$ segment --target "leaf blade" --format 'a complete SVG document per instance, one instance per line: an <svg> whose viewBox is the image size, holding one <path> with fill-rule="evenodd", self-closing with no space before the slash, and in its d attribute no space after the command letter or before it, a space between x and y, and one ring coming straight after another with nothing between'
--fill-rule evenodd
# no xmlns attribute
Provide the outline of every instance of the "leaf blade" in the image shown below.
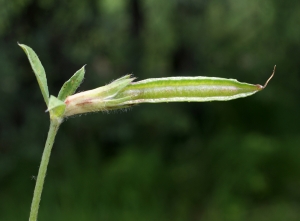
<svg viewBox="0 0 300 221"><path fill-rule="evenodd" d="M59 92L58 97L59 100L64 101L66 98L67 97L75 93L75 92L82 82L84 78L85 72L85 64L82 68L77 71L76 72L68 81L66 81Z"/></svg>
<svg viewBox="0 0 300 221"><path fill-rule="evenodd" d="M27 57L34 72L38 82L39 86L41 90L42 94L47 106L48 106L49 100L49 94L46 75L44 68L41 63L36 53L29 47L23 44L19 44L18 42L18 44L24 51L27 56Z"/></svg>

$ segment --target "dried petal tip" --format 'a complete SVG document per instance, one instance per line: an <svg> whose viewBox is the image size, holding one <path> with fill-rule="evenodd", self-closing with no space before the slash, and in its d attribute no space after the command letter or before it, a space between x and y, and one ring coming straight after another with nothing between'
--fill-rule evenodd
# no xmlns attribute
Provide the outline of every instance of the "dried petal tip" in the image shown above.
<svg viewBox="0 0 300 221"><path fill-rule="evenodd" d="M266 88L266 87L271 79L272 79L275 73L276 67L276 66L275 64L272 74L266 82L262 89Z"/></svg>

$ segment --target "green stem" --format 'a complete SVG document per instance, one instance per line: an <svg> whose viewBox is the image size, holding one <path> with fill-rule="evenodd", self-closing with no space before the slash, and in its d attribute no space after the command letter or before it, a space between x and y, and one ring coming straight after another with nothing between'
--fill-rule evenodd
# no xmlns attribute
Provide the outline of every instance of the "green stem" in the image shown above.
<svg viewBox="0 0 300 221"><path fill-rule="evenodd" d="M57 120L53 119L52 121L51 119L48 135L43 153L37 178L32 201L30 214L29 221L36 221L37 219L42 190L43 190L43 186L46 174L48 164L51 152L52 147L58 130L61 123L61 120Z"/></svg>

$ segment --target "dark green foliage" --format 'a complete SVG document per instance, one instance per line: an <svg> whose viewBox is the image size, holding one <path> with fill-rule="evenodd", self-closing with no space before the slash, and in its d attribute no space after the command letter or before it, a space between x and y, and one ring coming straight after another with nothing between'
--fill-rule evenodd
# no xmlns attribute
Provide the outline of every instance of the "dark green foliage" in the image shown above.
<svg viewBox="0 0 300 221"><path fill-rule="evenodd" d="M31 47L36 51L46 70L50 94L56 95L63 84L80 67L86 63L86 81L78 91L90 89L104 85L126 74L132 73L140 80L147 78L177 76L202 76L232 78L245 82L264 83L271 73L273 66L277 65L276 75L266 90L252 97L229 102L198 103L144 104L129 110L99 114L92 114L68 120L62 126L56 140L48 169L40 211L40 220L101 220L105 221L134 220L168 220L247 221L300 220L299 186L300 180L300 101L299 77L300 31L300 2L279 0L253 1L215 0L211 1L181 0L168 1L154 0L90 0L86 1L22 0L2 0L0 4L0 103L0 220L27 220L35 180L30 178L36 175L48 128L48 115L31 67L16 43L21 42Z"/></svg>

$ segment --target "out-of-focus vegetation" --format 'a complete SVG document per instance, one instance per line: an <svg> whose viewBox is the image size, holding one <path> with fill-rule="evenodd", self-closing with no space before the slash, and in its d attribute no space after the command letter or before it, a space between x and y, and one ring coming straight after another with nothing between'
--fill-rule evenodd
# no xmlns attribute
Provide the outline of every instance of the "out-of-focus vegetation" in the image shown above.
<svg viewBox="0 0 300 221"><path fill-rule="evenodd" d="M50 93L56 95L62 84L79 68L87 64L86 80L79 90L92 89L128 73L133 73L138 79L173 76L212 76L238 79L246 82L263 84L270 75L275 64L278 71L266 90L252 97L228 102L196 103L146 104L124 111L92 114L67 120L60 129L51 158L41 204L39 220L68 220L131 221L136 220L247 221L300 220L300 88L300 2L295 0L251 0L175 0L171 1L153 0L80 0L66 1L44 0L1 0L0 7L0 220L27 220L36 176L49 124L48 115L44 113L46 107L28 61L21 49L17 45L17 41L29 45L37 52L46 70Z"/></svg>

